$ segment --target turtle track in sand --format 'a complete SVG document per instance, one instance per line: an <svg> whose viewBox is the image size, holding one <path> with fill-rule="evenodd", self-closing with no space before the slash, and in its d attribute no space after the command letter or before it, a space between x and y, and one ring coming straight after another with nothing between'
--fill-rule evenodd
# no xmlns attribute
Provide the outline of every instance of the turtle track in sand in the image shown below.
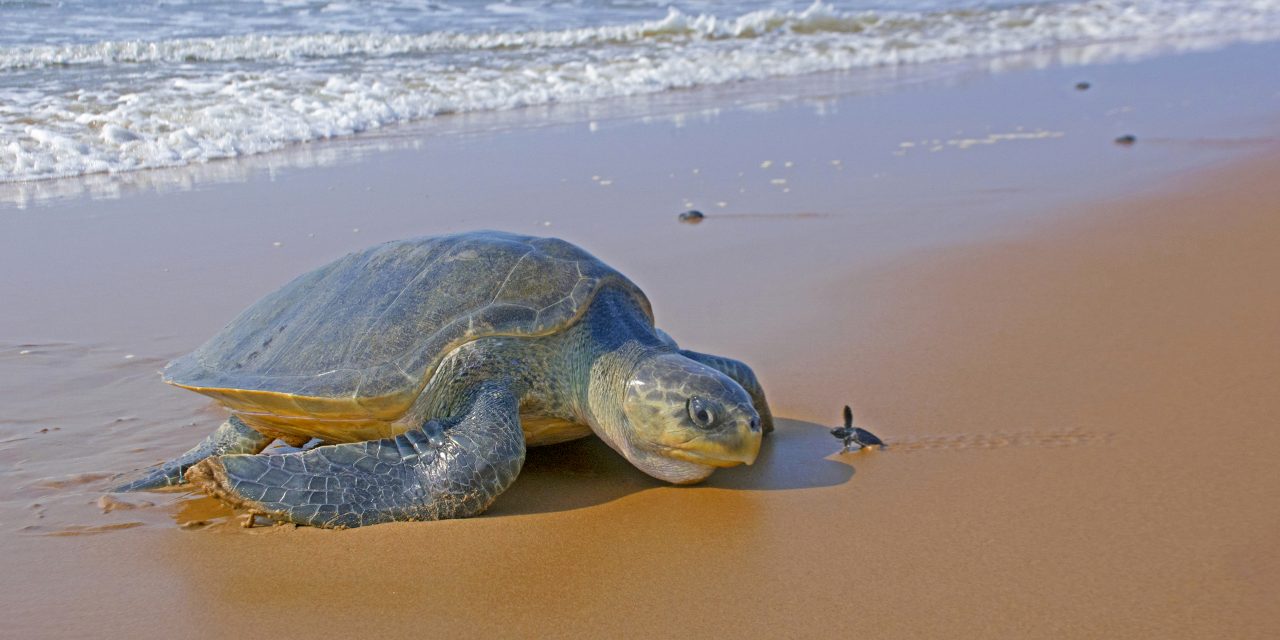
<svg viewBox="0 0 1280 640"><path fill-rule="evenodd" d="M1078 428L1063 429L1033 430L1011 432L965 433L912 436L885 440L892 450L904 452L977 450L998 449L1013 447L1062 448L1085 446L1110 445L1116 437L1116 433L1091 431Z"/></svg>

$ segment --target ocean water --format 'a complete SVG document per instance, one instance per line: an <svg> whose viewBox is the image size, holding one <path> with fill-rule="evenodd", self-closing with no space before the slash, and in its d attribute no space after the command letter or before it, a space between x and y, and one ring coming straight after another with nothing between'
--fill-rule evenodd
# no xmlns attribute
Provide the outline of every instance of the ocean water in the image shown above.
<svg viewBox="0 0 1280 640"><path fill-rule="evenodd" d="M1280 0L1068 0L1012 3L959 0L746 1L742 2L627 0L351 0L0 0L0 183L174 166L267 152L287 146L454 113L595 100L813 72L925 63L1081 45L1208 38L1219 43L1280 38Z"/></svg>

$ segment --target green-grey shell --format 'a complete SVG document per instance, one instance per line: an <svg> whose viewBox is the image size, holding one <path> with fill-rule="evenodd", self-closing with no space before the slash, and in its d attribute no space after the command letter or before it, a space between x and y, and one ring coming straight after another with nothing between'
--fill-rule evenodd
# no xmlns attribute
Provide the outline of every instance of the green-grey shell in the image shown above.
<svg viewBox="0 0 1280 640"><path fill-rule="evenodd" d="M409 408L443 358L458 345L487 336L534 336L552 334L574 323L602 287L618 287L633 295L652 323L651 308L643 293L627 278L578 247L559 239L530 237L498 232L476 232L389 242L351 254L301 276L248 308L204 345L166 366L164 381L214 396L234 409L264 413L306 415L317 418L393 420Z"/></svg>

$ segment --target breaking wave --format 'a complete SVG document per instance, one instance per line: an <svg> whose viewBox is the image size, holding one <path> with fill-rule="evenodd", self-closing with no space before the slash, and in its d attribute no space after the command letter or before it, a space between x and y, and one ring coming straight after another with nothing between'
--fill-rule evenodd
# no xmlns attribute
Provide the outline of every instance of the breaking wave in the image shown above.
<svg viewBox="0 0 1280 640"><path fill-rule="evenodd" d="M763 9L728 17L670 9L659 19L558 29L526 28L395 33L375 30L331 33L260 33L0 47L0 181L17 181L168 166L267 152L291 144L341 136L443 114L593 100L771 77L878 66L912 64L1097 43L1215 37L1223 42L1280 36L1280 0L1228 1L1094 0L1075 2L913 11L845 10L818 1L805 9Z"/></svg>

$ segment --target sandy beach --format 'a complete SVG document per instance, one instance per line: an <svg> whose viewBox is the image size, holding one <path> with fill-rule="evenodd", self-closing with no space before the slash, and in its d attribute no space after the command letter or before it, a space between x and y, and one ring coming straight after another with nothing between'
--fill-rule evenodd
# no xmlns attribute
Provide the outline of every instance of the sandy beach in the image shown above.
<svg viewBox="0 0 1280 640"><path fill-rule="evenodd" d="M375 136L307 145L254 159L67 183L0 184L0 550L0 638L446 635L558 637L1271 637L1280 623L1279 431L1280 295L1280 136L1280 45L1254 45L1122 55L1074 50L915 70L818 75L581 106L440 119ZM483 517L458 521L386 524L342 532L286 526L241 529L239 514L190 491L105 495L111 475L172 457L202 438L226 413L202 397L161 384L157 371L294 275L377 241L479 228L558 236L579 244L634 279L652 299L659 324L690 348L740 357L759 373L779 423L754 466L721 470L701 486L671 487L645 476L595 438L532 450L520 479ZM890 447L844 455L829 433L845 404ZM695 207L708 215L698 226L676 223L676 214Z"/></svg>

